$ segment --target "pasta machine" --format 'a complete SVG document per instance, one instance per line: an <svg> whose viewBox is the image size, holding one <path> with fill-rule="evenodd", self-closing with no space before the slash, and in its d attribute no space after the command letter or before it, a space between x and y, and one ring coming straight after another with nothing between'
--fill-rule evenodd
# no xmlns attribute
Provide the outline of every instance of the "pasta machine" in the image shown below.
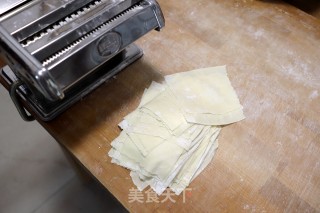
<svg viewBox="0 0 320 213"><path fill-rule="evenodd" d="M34 119L33 115L45 121L51 120L97 87L102 83L142 56L142 50L132 42L154 29L159 31L165 24L164 18L159 5L155 0L7 0L0 2L0 50L1 58L8 64L2 70L1 74L10 86L10 95L23 119L29 121ZM23 107L22 100L26 103L28 111Z"/></svg>

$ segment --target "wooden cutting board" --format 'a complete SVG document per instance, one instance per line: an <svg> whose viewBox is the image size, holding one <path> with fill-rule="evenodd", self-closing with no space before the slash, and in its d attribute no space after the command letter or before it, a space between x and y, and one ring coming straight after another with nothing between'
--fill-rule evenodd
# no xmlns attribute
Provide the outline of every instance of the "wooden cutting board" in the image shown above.
<svg viewBox="0 0 320 213"><path fill-rule="evenodd" d="M40 122L48 132L63 146L68 150L131 212L312 212L320 212L320 21L301 11L280 1L224 0L172 1L159 0L166 18L166 27L160 32L152 32L138 41L145 54L143 58L100 87L55 120L49 123ZM153 202L147 203L148 192L144 191L142 203L129 201L133 194L129 190L134 186L127 170L112 163L106 153L110 150L110 142L119 135L120 130L117 126L124 116L136 108L144 90L153 81L161 81L164 75L205 67L227 64L228 74L244 108L246 119L238 123L226 126L219 137L220 146L213 161L209 165L191 184L185 196L172 196L175 202L168 200L162 203L166 196L159 197L159 203Z"/></svg>

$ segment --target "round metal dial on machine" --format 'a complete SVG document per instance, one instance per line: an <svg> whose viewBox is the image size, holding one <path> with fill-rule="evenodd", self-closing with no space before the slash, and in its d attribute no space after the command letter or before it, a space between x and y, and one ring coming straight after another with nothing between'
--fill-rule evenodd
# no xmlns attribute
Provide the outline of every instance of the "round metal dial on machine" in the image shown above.
<svg viewBox="0 0 320 213"><path fill-rule="evenodd" d="M110 32L106 34L98 41L97 46L98 51L101 56L106 57L118 52L121 46L121 37L118 33L114 32Z"/></svg>

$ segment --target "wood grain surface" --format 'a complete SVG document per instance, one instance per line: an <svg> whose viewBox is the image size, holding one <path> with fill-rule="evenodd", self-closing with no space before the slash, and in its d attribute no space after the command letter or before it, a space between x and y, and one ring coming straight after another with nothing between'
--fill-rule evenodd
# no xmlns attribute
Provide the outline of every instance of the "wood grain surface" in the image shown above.
<svg viewBox="0 0 320 213"><path fill-rule="evenodd" d="M145 52L144 57L90 94L52 122L41 123L54 138L77 158L127 209L133 212L320 212L320 48L320 21L313 17L281 1L225 0L171 1L159 0L166 18L166 27L160 32L152 32L137 42ZM243 106L246 117L244 121L224 127L219 138L219 148L214 159L209 165L192 183L189 187L192 191L183 196L172 196L175 201L157 202L146 203L146 192L143 203L129 201L129 189L134 186L127 170L110 162L112 160L107 156L112 140L119 135L120 130L117 126L124 116L136 108L144 90L153 81L163 81L163 75L216 65L227 65L228 75Z"/></svg>

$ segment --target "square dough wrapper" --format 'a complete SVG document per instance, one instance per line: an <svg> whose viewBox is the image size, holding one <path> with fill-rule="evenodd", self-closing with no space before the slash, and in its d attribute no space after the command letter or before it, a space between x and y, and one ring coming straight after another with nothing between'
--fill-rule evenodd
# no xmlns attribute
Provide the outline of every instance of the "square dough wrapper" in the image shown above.
<svg viewBox="0 0 320 213"><path fill-rule="evenodd" d="M154 156L150 156L150 159L154 159L151 161L145 160L148 165L141 166L146 169L149 173L158 173L151 178L141 172L139 175L140 176L134 175L131 176L140 179L133 179L133 181L137 186L138 188L142 188L146 185L145 182L146 180L151 187L158 195L162 194L164 190L168 187L181 169L185 164L190 157L198 148L208 133L211 127L207 127L202 130L200 134L196 135L193 141L193 146L187 151L183 151L179 159L175 160L173 158L163 155L164 153L168 153L169 148L168 150L165 146L161 148L154 150L153 155L161 157L154 158ZM175 152L175 150L170 149L170 152ZM163 166L161 167L157 165Z"/></svg>
<svg viewBox="0 0 320 213"><path fill-rule="evenodd" d="M180 108L183 112L185 117L188 122L197 123L207 125L224 125L236 122L244 119L242 107L234 90L228 78L225 66L218 66L220 67L205 68L166 76L165 79L169 87L178 100Z"/></svg>
<svg viewBox="0 0 320 213"><path fill-rule="evenodd" d="M170 185L170 188L178 195L186 188L197 175L197 171L201 169L201 171L208 165L206 161L207 156L211 156L211 153L215 151L218 147L217 138L220 132L220 128L214 128L213 126L210 133L206 136L205 140L201 143L199 147L196 151L188 160L179 172Z"/></svg>
<svg viewBox="0 0 320 213"><path fill-rule="evenodd" d="M175 97L169 89L167 89L162 92L156 97L146 104L141 107L144 109L146 109L153 113L155 117L162 121L165 126L172 131L174 131L178 129L182 125L187 125L187 123L182 113L177 105L178 105L176 97Z"/></svg>
<svg viewBox="0 0 320 213"><path fill-rule="evenodd" d="M184 136L185 138L189 138L192 143L188 145L193 147L191 147L187 150L176 143L179 141L176 136L172 136L171 138L157 146L146 156L143 156L136 146L132 142L124 130L117 139L112 143L113 149L109 152L109 156L113 158L112 162L130 169L134 172L132 176L136 178L134 182L140 190L149 184L159 195L168 187L181 168L189 158L197 149L208 133L210 129L210 127L195 126L185 131ZM144 183L148 181L148 184Z"/></svg>

